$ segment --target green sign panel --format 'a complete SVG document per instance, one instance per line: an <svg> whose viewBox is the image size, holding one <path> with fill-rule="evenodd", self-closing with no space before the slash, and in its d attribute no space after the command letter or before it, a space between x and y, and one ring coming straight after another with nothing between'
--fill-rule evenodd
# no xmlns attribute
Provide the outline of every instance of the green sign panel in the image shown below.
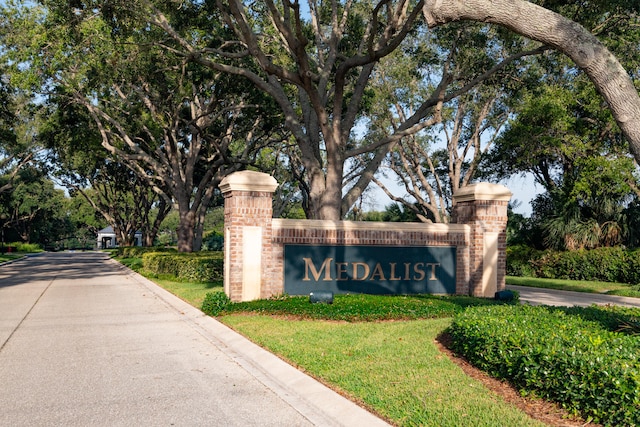
<svg viewBox="0 0 640 427"><path fill-rule="evenodd" d="M284 292L290 295L306 295L314 291L330 291L336 293L390 294L454 294L456 281L456 247L407 247L385 246L338 246L284 245L284 267L285 273Z"/></svg>

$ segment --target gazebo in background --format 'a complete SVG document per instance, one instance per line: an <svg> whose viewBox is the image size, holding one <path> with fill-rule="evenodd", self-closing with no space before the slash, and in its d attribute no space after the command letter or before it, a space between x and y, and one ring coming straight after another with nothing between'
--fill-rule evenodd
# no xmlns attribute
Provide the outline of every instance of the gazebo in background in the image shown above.
<svg viewBox="0 0 640 427"><path fill-rule="evenodd" d="M116 236L112 226L108 226L98 232L97 239L97 250L104 249L114 248L119 246ZM142 246L142 234L139 230L135 234L134 246Z"/></svg>

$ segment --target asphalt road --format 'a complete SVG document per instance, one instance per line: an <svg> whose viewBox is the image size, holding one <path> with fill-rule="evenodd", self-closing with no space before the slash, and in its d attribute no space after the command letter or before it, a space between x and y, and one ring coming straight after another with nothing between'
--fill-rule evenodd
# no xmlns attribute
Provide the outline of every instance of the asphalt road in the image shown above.
<svg viewBox="0 0 640 427"><path fill-rule="evenodd" d="M308 426L364 426L387 425L379 419L150 282L98 252L45 254L0 266L0 426Z"/></svg>
<svg viewBox="0 0 640 427"><path fill-rule="evenodd" d="M510 285L506 288L519 292L521 302L536 305L563 306L581 306L602 305L617 305L631 307L640 307L640 299L627 297L589 293L554 290Z"/></svg>

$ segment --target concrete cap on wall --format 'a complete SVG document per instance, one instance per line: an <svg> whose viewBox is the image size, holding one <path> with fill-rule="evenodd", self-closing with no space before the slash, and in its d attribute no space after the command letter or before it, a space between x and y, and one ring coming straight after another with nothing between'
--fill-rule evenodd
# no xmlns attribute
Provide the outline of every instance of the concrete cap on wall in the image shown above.
<svg viewBox="0 0 640 427"><path fill-rule="evenodd" d="M219 186L222 193L226 193L232 191L246 191L267 192L271 192L273 193L278 186L276 179L270 175L265 173L247 170L243 171L235 172L225 177L221 182Z"/></svg>
<svg viewBox="0 0 640 427"><path fill-rule="evenodd" d="M503 185L483 182L480 183L472 184L461 189L456 192L452 197L458 202L462 202L476 200L486 200L509 201L511 198L512 194L508 188Z"/></svg>

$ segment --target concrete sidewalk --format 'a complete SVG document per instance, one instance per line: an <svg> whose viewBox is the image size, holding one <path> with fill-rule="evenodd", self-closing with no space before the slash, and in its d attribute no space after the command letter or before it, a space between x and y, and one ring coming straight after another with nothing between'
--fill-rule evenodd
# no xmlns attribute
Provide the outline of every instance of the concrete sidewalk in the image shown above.
<svg viewBox="0 0 640 427"><path fill-rule="evenodd" d="M0 406L0 426L102 426L161 425L206 426L374 426L386 423L169 293L100 253L48 253L0 267Z"/></svg>

